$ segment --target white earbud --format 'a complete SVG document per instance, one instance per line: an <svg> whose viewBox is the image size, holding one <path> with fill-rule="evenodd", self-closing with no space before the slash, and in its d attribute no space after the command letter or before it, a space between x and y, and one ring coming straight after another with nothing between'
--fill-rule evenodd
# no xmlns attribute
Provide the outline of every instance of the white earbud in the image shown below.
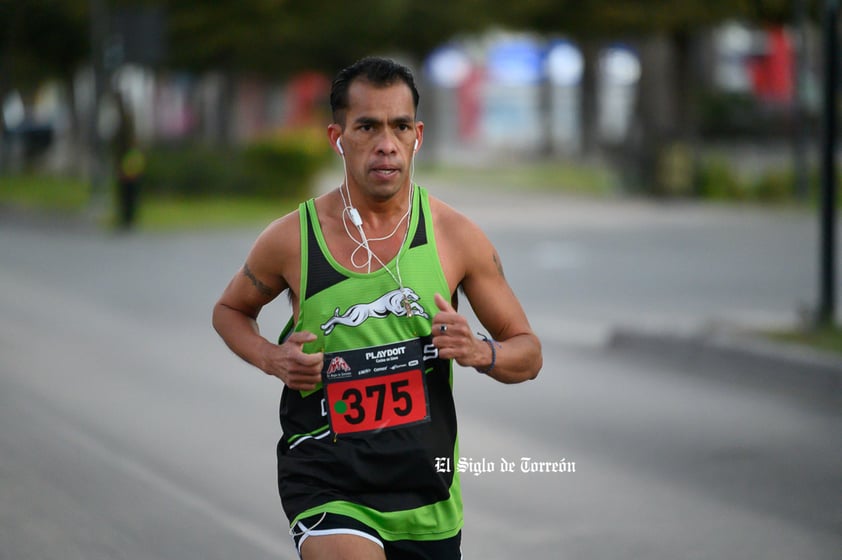
<svg viewBox="0 0 842 560"><path fill-rule="evenodd" d="M341 138L340 138L338 139L337 140L336 145L340 154L340 155L344 156L344 151L341 144Z"/></svg>
<svg viewBox="0 0 842 560"><path fill-rule="evenodd" d="M417 153L419 142L419 141L416 137L414 144L413 150L413 154L416 153Z"/></svg>

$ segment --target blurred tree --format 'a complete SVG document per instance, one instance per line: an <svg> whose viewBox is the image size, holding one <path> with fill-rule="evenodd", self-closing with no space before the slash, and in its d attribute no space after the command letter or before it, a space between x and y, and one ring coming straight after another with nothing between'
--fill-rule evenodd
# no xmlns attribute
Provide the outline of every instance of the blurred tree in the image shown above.
<svg viewBox="0 0 842 560"><path fill-rule="evenodd" d="M678 3L666 0L523 0L514 4L495 0L501 13L513 25L549 34L563 34L576 38L582 47L585 63L580 121L583 125L583 152L591 156L598 150L596 130L596 73L600 43L607 40L623 40L633 45L641 59L642 73L639 85L631 145L622 146L624 156L631 155L633 161L624 163L634 167L638 182L646 187L669 188L658 184L658 169L663 166L664 154L670 153L674 159L693 150L673 150L678 143L686 148L693 144L697 125L696 96L699 90L700 61L694 47L698 32L713 24L729 19L737 19L761 24L788 21L793 16L790 0L688 0ZM815 11L816 0L804 0Z"/></svg>
<svg viewBox="0 0 842 560"><path fill-rule="evenodd" d="M368 54L398 53L418 60L435 47L460 32L480 29L491 20L483 8L486 0L465 0L455 3L444 0L413 1L409 0L359 0L353 3L330 0L220 0L210 3L199 0L157 0L168 11L169 66L196 71L221 71L223 85L218 114L230 106L234 75L248 73L282 80L302 71L321 71L331 76L339 69ZM221 139L231 137L227 130L220 130L213 135ZM226 127L229 119L219 119L219 126Z"/></svg>
<svg viewBox="0 0 842 560"><path fill-rule="evenodd" d="M0 105L12 91L17 90L23 99L25 112L30 110L32 99L37 87L46 80L54 79L61 82L67 95L72 98L74 91L70 86L73 76L80 63L88 54L87 2L83 0L0 0ZM3 142L0 151L0 170L5 169L8 144ZM73 134L77 134L79 129L75 113L70 113ZM0 110L0 133L5 133L7 129L4 114Z"/></svg>
<svg viewBox="0 0 842 560"><path fill-rule="evenodd" d="M353 3L330 0L102 0L0 0L0 94L4 97L12 85L21 90L52 76L68 83L80 64L90 57L91 22L89 13L93 4L109 9L141 5L163 8L167 16L168 53L162 66L197 71L220 70L230 78L243 71L281 80L301 70L321 70L329 73L369 53L401 53L420 61L433 48L459 34L481 30L493 24L548 33L569 35L579 40L586 58L583 101L584 145L591 152L596 144L595 70L600 41L622 37L635 44L644 61L635 148L640 161L659 153L663 144L672 138L692 138L694 127L693 95L697 84L694 75L698 66L692 55L694 33L701 27L730 17L759 22L788 20L792 10L789 0L689 0L677 3L666 0L466 0L447 0L359 0ZM819 0L804 0L814 13Z"/></svg>
<svg viewBox="0 0 842 560"><path fill-rule="evenodd" d="M167 55L159 67L197 72L218 71L224 77L220 110L228 107L234 76L247 73L274 79L284 79L299 71L320 70L332 75L337 69L369 53L399 53L418 60L436 46L461 32L480 29L491 20L485 0L465 0L454 3L447 0L431 0L421 3L408 0L361 0L351 3L326 0L144 0L0 0L0 98L4 98L13 87L27 94L46 79L56 78L69 85L75 73L83 63L90 63L92 51L98 51L97 63L103 65L113 14L140 6L163 9L166 16ZM219 122L224 128L230 119L221 118ZM66 86L67 95L73 95L74 89ZM227 137L227 130L222 130L218 136ZM76 135L81 127L73 122ZM108 70L98 65L101 74Z"/></svg>
<svg viewBox="0 0 842 560"><path fill-rule="evenodd" d="M399 51L413 57L421 57L436 46L461 32L479 29L491 21L484 0L464 0L456 3L445 0L428 0L422 3L409 0L359 0L353 3L330 0L220 0L210 3L199 0L159 0L169 11L170 65L197 70L226 68L230 71L259 73L266 76L283 78L301 70L322 70L331 73L367 54Z"/></svg>
<svg viewBox="0 0 842 560"><path fill-rule="evenodd" d="M0 62L3 81L25 90L33 88L47 78L65 78L72 74L88 53L87 1L83 0L29 0L25 2L13 0L0 0Z"/></svg>

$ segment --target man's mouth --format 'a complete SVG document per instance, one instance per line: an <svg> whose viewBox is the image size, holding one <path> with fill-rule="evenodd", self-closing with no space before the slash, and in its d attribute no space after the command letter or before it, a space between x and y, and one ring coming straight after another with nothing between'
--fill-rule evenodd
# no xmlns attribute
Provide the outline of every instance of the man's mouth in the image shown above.
<svg viewBox="0 0 842 560"><path fill-rule="evenodd" d="M395 167L385 166L378 166L372 168L372 173L373 173L384 178L390 178L399 173L399 169Z"/></svg>

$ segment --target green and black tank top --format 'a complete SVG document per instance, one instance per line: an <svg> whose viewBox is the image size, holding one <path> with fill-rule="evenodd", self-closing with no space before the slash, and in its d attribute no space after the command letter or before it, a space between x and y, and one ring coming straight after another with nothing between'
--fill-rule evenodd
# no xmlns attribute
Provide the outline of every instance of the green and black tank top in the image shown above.
<svg viewBox="0 0 842 560"><path fill-rule="evenodd" d="M462 528L462 504L458 473L450 467L458 462L457 424L452 391L452 362L441 359L431 341L431 321L437 310L433 298L437 292L448 298L449 290L437 252L428 195L423 188L415 186L408 233L398 255L384 267L368 274L349 270L338 264L329 252L311 199L299 207L301 230L301 277L299 318L293 326L291 319L281 336L281 341L292 332L306 330L317 335L317 340L304 346L305 352L326 352L321 386L310 393L283 388L279 418L284 432L277 449L279 490L286 515L292 524L303 518L327 512L350 516L376 529L385 540L436 540L452 537Z"/></svg>

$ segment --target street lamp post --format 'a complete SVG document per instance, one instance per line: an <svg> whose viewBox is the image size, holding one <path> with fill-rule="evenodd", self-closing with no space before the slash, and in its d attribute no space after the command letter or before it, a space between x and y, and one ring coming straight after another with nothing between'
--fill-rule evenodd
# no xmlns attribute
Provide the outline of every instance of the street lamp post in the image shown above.
<svg viewBox="0 0 842 560"><path fill-rule="evenodd" d="M835 320L836 290L835 282L836 232L836 199L837 179L835 158L836 152L838 85L839 81L838 0L824 0L824 120L822 144L821 180L820 259L820 270L819 303L817 318L819 325L826 326L833 325Z"/></svg>

